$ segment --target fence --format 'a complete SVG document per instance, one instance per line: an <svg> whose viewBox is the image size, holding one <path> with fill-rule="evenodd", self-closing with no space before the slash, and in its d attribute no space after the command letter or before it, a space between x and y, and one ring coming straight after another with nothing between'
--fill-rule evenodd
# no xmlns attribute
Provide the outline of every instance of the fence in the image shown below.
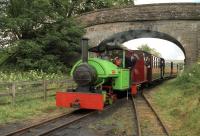
<svg viewBox="0 0 200 136"><path fill-rule="evenodd" d="M45 102L49 96L51 96L55 95L55 92L59 90L65 91L68 88L75 88L73 87L77 85L70 79L65 79L61 80L48 80L34 81L16 82L0 82L0 105L4 104L8 104L10 103L14 105L17 101L24 101L32 99L44 98L43 99Z"/></svg>

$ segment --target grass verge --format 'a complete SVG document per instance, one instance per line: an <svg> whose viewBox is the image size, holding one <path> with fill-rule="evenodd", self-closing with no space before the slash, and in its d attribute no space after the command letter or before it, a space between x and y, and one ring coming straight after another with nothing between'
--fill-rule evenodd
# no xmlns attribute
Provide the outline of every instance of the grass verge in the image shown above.
<svg viewBox="0 0 200 136"><path fill-rule="evenodd" d="M38 99L30 100L22 102L17 103L14 105L10 105L0 106L0 124L4 124L4 123L20 121L24 119L28 119L39 118L38 114L39 115L40 115L44 113L50 113L57 110L62 110L62 112L64 112L68 109L57 109L55 103L55 97L50 97L46 100L48 101L43 101L43 99Z"/></svg>
<svg viewBox="0 0 200 136"><path fill-rule="evenodd" d="M161 117L168 122L169 126L171 126L170 129L172 131L172 135L177 136L199 136L200 132L200 64L197 64L187 69L180 75L175 79L171 80L160 86L156 92L157 93L153 93L152 99L156 106L159 110L161 114Z"/></svg>

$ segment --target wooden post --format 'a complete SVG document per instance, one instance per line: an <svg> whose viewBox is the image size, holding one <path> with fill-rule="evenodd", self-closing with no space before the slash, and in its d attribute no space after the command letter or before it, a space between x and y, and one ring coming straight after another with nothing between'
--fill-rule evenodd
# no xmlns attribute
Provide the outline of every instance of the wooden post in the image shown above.
<svg viewBox="0 0 200 136"><path fill-rule="evenodd" d="M43 81L43 89L44 97L44 101L48 100L47 99L47 83L44 79Z"/></svg>
<svg viewBox="0 0 200 136"><path fill-rule="evenodd" d="M14 82L11 84L12 98L12 105L16 104L15 103L16 93L16 84Z"/></svg>

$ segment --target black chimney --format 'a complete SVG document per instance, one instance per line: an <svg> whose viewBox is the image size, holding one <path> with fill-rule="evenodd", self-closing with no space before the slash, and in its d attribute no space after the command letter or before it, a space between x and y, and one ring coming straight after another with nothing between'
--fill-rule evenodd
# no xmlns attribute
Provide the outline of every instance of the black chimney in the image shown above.
<svg viewBox="0 0 200 136"><path fill-rule="evenodd" d="M82 50L82 61L83 63L87 63L88 61L88 43L89 39L85 37L83 37L81 43L82 48L81 46Z"/></svg>

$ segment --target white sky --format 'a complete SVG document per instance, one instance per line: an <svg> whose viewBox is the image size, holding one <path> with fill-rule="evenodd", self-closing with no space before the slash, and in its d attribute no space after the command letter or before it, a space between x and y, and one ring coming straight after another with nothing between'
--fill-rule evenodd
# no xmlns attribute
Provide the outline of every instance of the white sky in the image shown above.
<svg viewBox="0 0 200 136"><path fill-rule="evenodd" d="M138 47L144 44L146 44L152 48L154 48L159 52L161 53L162 57L168 60L184 60L185 58L184 54L180 48L176 45L175 44L165 40L160 39L148 38L139 38L141 39L137 39L129 41L123 44L126 46L130 49L136 50L137 48ZM145 4L160 3L189 3L193 2L196 3L200 3L200 0L136 0L134 1L135 5Z"/></svg>
<svg viewBox="0 0 200 136"><path fill-rule="evenodd" d="M124 45L128 48L133 50L137 50L137 46L138 47L144 44L147 44L149 47L154 48L159 52L160 52L160 53L164 59L169 60L184 60L185 58L184 54L180 48L175 44L171 42L165 40L154 38L141 38L132 40L129 41L124 43L123 45Z"/></svg>
<svg viewBox="0 0 200 136"><path fill-rule="evenodd" d="M135 5L146 4L159 3L176 3L183 2L181 3L192 2L200 2L200 0L136 0L134 1Z"/></svg>

